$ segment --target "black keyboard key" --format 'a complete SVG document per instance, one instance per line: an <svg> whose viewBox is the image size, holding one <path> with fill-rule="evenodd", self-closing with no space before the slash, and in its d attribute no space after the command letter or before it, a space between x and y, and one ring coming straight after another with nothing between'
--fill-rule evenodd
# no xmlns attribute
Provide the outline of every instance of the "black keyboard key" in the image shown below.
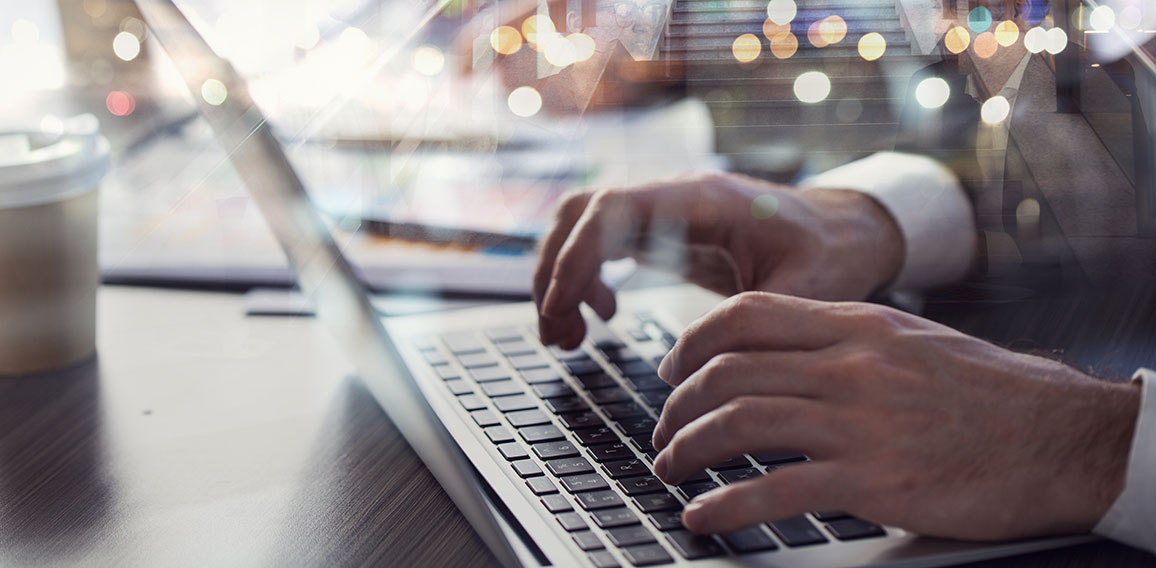
<svg viewBox="0 0 1156 568"><path fill-rule="evenodd" d="M638 524L639 520L633 512L623 506L619 508L600 510L591 513L594 522L601 528L606 529L620 526L624 526Z"/></svg>
<svg viewBox="0 0 1156 568"><path fill-rule="evenodd" d="M644 436L648 437L652 436L657 423L654 419L647 417L638 417L624 420L618 423L619 429L628 436Z"/></svg>
<svg viewBox="0 0 1156 568"><path fill-rule="evenodd" d="M747 468L752 467L750 462L745 456L736 456L722 462L717 463L711 466L710 469L717 471L732 469Z"/></svg>
<svg viewBox="0 0 1156 568"><path fill-rule="evenodd" d="M684 483L678 486L679 490L688 501L692 500L699 495L703 494L720 486L712 480L694 482Z"/></svg>
<svg viewBox="0 0 1156 568"><path fill-rule="evenodd" d="M600 463L617 460L622 460L634 457L634 454L628 446L621 442L615 442L613 443L594 445L588 448L593 455L595 461Z"/></svg>
<svg viewBox="0 0 1156 568"><path fill-rule="evenodd" d="M533 345L523 340L514 340L497 343L498 350L504 355L509 356L532 354L537 352Z"/></svg>
<svg viewBox="0 0 1156 568"><path fill-rule="evenodd" d="M599 405L627 401L633 399L627 391L620 387L615 386L613 387L590 390L590 394L595 403Z"/></svg>
<svg viewBox="0 0 1156 568"><path fill-rule="evenodd" d="M763 453L752 455L758 463L764 465L776 465L804 461L808 460L805 455L797 453Z"/></svg>
<svg viewBox="0 0 1156 568"><path fill-rule="evenodd" d="M653 513L665 511L677 511L683 508L682 503L676 499L673 495L668 492L644 495L640 495L634 498L635 504L645 513Z"/></svg>
<svg viewBox="0 0 1156 568"><path fill-rule="evenodd" d="M523 339L521 332L517 328L511 327L502 327L498 328L493 328L486 330L485 335L491 340L497 343L511 341L519 341Z"/></svg>
<svg viewBox="0 0 1156 568"><path fill-rule="evenodd" d="M515 427L522 428L520 427L550 424L550 418L545 412L540 409L534 409L512 412L505 415L508 421Z"/></svg>
<svg viewBox="0 0 1156 568"><path fill-rule="evenodd" d="M786 520L768 524L772 530L784 544L792 547L819 544L829 541L805 516L798 516Z"/></svg>
<svg viewBox="0 0 1156 568"><path fill-rule="evenodd" d="M454 368L448 365L439 365L434 367L434 369L438 376L443 380L459 379L462 375Z"/></svg>
<svg viewBox="0 0 1156 568"><path fill-rule="evenodd" d="M594 467L583 457L571 457L546 461L547 469L554 475L559 477L572 475L589 473L594 471Z"/></svg>
<svg viewBox="0 0 1156 568"><path fill-rule="evenodd" d="M498 360L488 353L483 352L479 353L473 353L458 355L458 360L461 365L469 369L494 366L498 366Z"/></svg>
<svg viewBox="0 0 1156 568"><path fill-rule="evenodd" d="M588 358L583 359L576 359L564 362L564 366L570 374L577 376L602 372L601 366L596 362Z"/></svg>
<svg viewBox="0 0 1156 568"><path fill-rule="evenodd" d="M590 473L588 474L574 475L561 478L559 482L569 493L574 494L589 491L601 490L610 487L605 478L596 473Z"/></svg>
<svg viewBox="0 0 1156 568"><path fill-rule="evenodd" d="M622 488L623 492L630 496L634 496L668 491L666 487L656 476L652 476L636 477L623 479L618 481L618 485Z"/></svg>
<svg viewBox="0 0 1156 568"><path fill-rule="evenodd" d="M538 404L536 399L524 394L519 395L505 396L494 399L494 405L503 413L536 408Z"/></svg>
<svg viewBox="0 0 1156 568"><path fill-rule="evenodd" d="M620 441L618 437L608 426L602 426L600 427L583 429L574 431L575 435L584 446L588 446Z"/></svg>
<svg viewBox="0 0 1156 568"><path fill-rule="evenodd" d="M557 494L544 496L541 500L544 506L552 513L559 513L569 511L573 509L569 501L563 495ZM548 479L544 477L537 479L544 479L548 481Z"/></svg>
<svg viewBox="0 0 1156 568"><path fill-rule="evenodd" d="M646 413L641 406L634 402L623 402L619 403L608 404L602 407L603 411L613 420L620 420L645 415Z"/></svg>
<svg viewBox="0 0 1156 568"><path fill-rule="evenodd" d="M539 398L545 399L570 396L574 395L573 389L561 381L554 382L534 384L530 387Z"/></svg>
<svg viewBox="0 0 1156 568"><path fill-rule="evenodd" d="M639 360L633 360L635 361L626 362L616 365L620 373L624 376L637 376L654 374L656 369L647 362Z"/></svg>
<svg viewBox="0 0 1156 568"><path fill-rule="evenodd" d="M427 363L431 365L441 365L449 363L449 359L439 351L434 350L424 352L423 355Z"/></svg>
<svg viewBox="0 0 1156 568"><path fill-rule="evenodd" d="M455 379L455 380L446 381L445 384L452 394L457 395L470 394L474 392L472 387L464 381Z"/></svg>
<svg viewBox="0 0 1156 568"><path fill-rule="evenodd" d="M678 530L667 533L666 538L678 553L689 560L719 556L725 554L722 548L711 536L700 535L683 530Z"/></svg>
<svg viewBox="0 0 1156 568"><path fill-rule="evenodd" d="M560 420L567 429L574 430L599 426L606 426L602 419L592 412L585 411L581 412L564 414L559 417Z"/></svg>
<svg viewBox="0 0 1156 568"><path fill-rule="evenodd" d="M577 379L583 386L587 390L597 389L617 386L617 381L612 377L605 373L596 373L586 375L578 376Z"/></svg>
<svg viewBox="0 0 1156 568"><path fill-rule="evenodd" d="M560 361L568 361L580 359L589 359L589 356L581 349L565 350L553 345L549 350L552 356Z"/></svg>
<svg viewBox="0 0 1156 568"><path fill-rule="evenodd" d="M487 396L494 397L499 397L520 394L524 394L524 390L521 385L509 379L490 382L484 382L479 385L481 389Z"/></svg>
<svg viewBox="0 0 1156 568"><path fill-rule="evenodd" d="M513 442L515 439L512 433L508 429L503 426L494 426L483 429L485 433L493 443L498 444L509 442Z"/></svg>
<svg viewBox="0 0 1156 568"><path fill-rule="evenodd" d="M577 456L579 453L574 445L568 441L555 441L535 444L532 447L535 454L541 459L546 460Z"/></svg>
<svg viewBox="0 0 1156 568"><path fill-rule="evenodd" d="M829 531L838 539L843 541L885 536L885 532L883 528L873 523L856 518L849 518L851 517L832 521L826 524Z"/></svg>
<svg viewBox="0 0 1156 568"><path fill-rule="evenodd" d="M746 554L765 551L775 550L779 547L770 536L760 527L756 526L729 533L719 535L730 548L739 554Z"/></svg>
<svg viewBox="0 0 1156 568"><path fill-rule="evenodd" d="M631 376L627 377L627 382L634 388L639 391L657 391L669 393L673 391L672 387L661 379L657 374L651 373L650 374Z"/></svg>
<svg viewBox="0 0 1156 568"><path fill-rule="evenodd" d="M659 413L660 414L670 396L671 392L651 390L652 391L645 391L640 394L646 404Z"/></svg>
<svg viewBox="0 0 1156 568"><path fill-rule="evenodd" d="M707 474L705 470L700 470L694 474L684 480L684 483L700 482L705 481L710 481L711 477Z"/></svg>
<svg viewBox="0 0 1156 568"><path fill-rule="evenodd" d="M501 424L501 422L496 414L486 408L481 410L477 410L470 413L471 417L479 426L484 428Z"/></svg>
<svg viewBox="0 0 1156 568"><path fill-rule="evenodd" d="M519 475L524 478L542 475L544 474L536 462L527 459L527 460L514 461L511 464Z"/></svg>
<svg viewBox="0 0 1156 568"><path fill-rule="evenodd" d="M622 550L628 561L632 564L639 567L668 564L674 561L660 544L647 544L637 546L627 547Z"/></svg>
<svg viewBox="0 0 1156 568"><path fill-rule="evenodd" d="M557 488L549 478L542 476L544 477L535 477L526 481L528 486L534 494L539 496L553 494L558 492Z"/></svg>
<svg viewBox="0 0 1156 568"><path fill-rule="evenodd" d="M655 538L645 526L640 524L628 526L608 529L606 533L609 539L615 546L622 547L652 543L656 542Z"/></svg>
<svg viewBox="0 0 1156 568"><path fill-rule="evenodd" d="M572 512L564 512L557 515L556 518L566 531L572 532L582 530L588 530L588 526L579 513Z"/></svg>
<svg viewBox="0 0 1156 568"><path fill-rule="evenodd" d="M473 368L468 370L471 378L480 383L485 383L493 381L503 381L511 378L511 373L503 368L495 366L485 367Z"/></svg>
<svg viewBox="0 0 1156 568"><path fill-rule="evenodd" d="M604 546L600 539L591 531L587 530L587 531L576 532L571 535L575 542L583 551L600 550L604 548Z"/></svg>
<svg viewBox="0 0 1156 568"><path fill-rule="evenodd" d="M458 396L459 403L468 411L480 410L486 408L486 404L483 398L475 394L474 394Z"/></svg>
<svg viewBox="0 0 1156 568"><path fill-rule="evenodd" d="M482 342L471 333L460 333L447 335L442 338L451 352L458 355L462 354L480 352L484 351L484 346Z"/></svg>
<svg viewBox="0 0 1156 568"><path fill-rule="evenodd" d="M681 518L682 513L680 509L673 511L666 511L653 513L648 515L652 523L657 528L662 531L679 530L684 528Z"/></svg>
<svg viewBox="0 0 1156 568"><path fill-rule="evenodd" d="M547 407L556 414L584 411L590 408L581 398L573 397L562 397L552 398L545 401Z"/></svg>
<svg viewBox="0 0 1156 568"><path fill-rule="evenodd" d="M613 555L609 551L603 550L598 550L588 554L589 559L595 568L620 568L620 565Z"/></svg>
<svg viewBox="0 0 1156 568"><path fill-rule="evenodd" d="M720 477L725 483L730 484L761 477L763 473L757 469L751 468L740 469L728 470L720 473Z"/></svg>
<svg viewBox="0 0 1156 568"><path fill-rule="evenodd" d="M545 425L531 426L519 428L518 432L523 439L527 442L533 444L541 442L547 442L566 439L564 435L556 426L550 424Z"/></svg>
<svg viewBox="0 0 1156 568"><path fill-rule="evenodd" d="M563 376L553 369L547 368L526 370L519 372L526 381L531 384L561 381Z"/></svg>
<svg viewBox="0 0 1156 568"><path fill-rule="evenodd" d="M615 461L604 463L602 466L609 476L613 479L620 479L630 477L646 476L651 474L650 468L641 460L636 458L627 460Z"/></svg>
<svg viewBox="0 0 1156 568"><path fill-rule="evenodd" d="M655 451L652 440L652 434L647 434L643 435L631 436L631 443L641 452L645 453Z"/></svg>
<svg viewBox="0 0 1156 568"><path fill-rule="evenodd" d="M544 368L549 366L548 360L537 354L529 354L525 355L512 356L508 358L509 362L515 369L522 370L527 370L531 369Z"/></svg>
<svg viewBox="0 0 1156 568"><path fill-rule="evenodd" d="M592 334L600 331L602 335L607 335L610 337L603 337L594 342L595 348L605 353L624 348L625 344L620 340L612 335L614 334L608 330L591 330Z"/></svg>
<svg viewBox="0 0 1156 568"><path fill-rule="evenodd" d="M608 360L616 364L625 363L641 360L641 356L636 352L628 347L622 346L603 350L604 354Z"/></svg>
<svg viewBox="0 0 1156 568"><path fill-rule="evenodd" d="M520 445L516 443L506 443L498 446L499 450L506 459L511 461L525 459L529 457L528 452Z"/></svg>
<svg viewBox="0 0 1156 568"><path fill-rule="evenodd" d="M850 515L844 511L824 511L820 512L815 512L811 514L818 520L824 522L850 517Z"/></svg>
<svg viewBox="0 0 1156 568"><path fill-rule="evenodd" d="M609 508L623 506L623 501L613 490L603 490L601 491L586 492L577 494L576 498L583 509L587 511L592 511Z"/></svg>

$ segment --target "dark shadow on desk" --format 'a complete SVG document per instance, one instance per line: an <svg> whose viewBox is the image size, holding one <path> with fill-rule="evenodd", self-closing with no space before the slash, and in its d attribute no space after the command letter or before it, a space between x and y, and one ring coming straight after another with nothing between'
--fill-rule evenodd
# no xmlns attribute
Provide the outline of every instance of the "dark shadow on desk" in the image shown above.
<svg viewBox="0 0 1156 568"><path fill-rule="evenodd" d="M301 565L349 566L354 565L409 566L498 566L494 558L359 380L347 378L334 399L302 478L301 493L291 500L270 566Z"/></svg>
<svg viewBox="0 0 1156 568"><path fill-rule="evenodd" d="M16 378L0 378L0 565L65 565L80 562L87 549L104 539L113 517L114 484L105 468L107 447L105 441L99 362L92 362L58 373Z"/></svg>

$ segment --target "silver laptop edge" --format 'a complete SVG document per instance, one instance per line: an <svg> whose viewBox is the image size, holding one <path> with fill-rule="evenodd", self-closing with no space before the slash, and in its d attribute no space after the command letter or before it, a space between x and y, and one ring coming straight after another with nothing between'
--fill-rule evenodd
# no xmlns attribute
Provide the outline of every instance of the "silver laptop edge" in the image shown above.
<svg viewBox="0 0 1156 568"><path fill-rule="evenodd" d="M136 0L152 30L174 62L218 140L225 150L285 253L304 293L314 301L317 312L355 365L383 409L481 537L505 566L535 563L525 547L518 554L512 545L520 541L508 538L508 526L492 509L466 458L429 405L370 304L367 293L339 249L268 125L249 95L246 84L229 63L215 54L172 0ZM220 106L209 105L198 96L202 83L215 78L226 85L228 97Z"/></svg>

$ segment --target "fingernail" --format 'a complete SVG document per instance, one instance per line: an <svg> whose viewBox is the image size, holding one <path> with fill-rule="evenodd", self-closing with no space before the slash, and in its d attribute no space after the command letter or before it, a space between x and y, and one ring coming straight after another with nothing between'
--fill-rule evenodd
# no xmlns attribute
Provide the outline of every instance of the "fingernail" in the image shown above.
<svg viewBox="0 0 1156 568"><path fill-rule="evenodd" d="M685 527L695 532L699 532L700 527L704 525L706 521L706 513L705 508L701 502L697 501L693 501L688 504L684 510L682 519Z"/></svg>
<svg viewBox="0 0 1156 568"><path fill-rule="evenodd" d="M668 381L670 375L672 363L671 364L672 352L666 354L660 363L658 370L658 374L664 381Z"/></svg>
<svg viewBox="0 0 1156 568"><path fill-rule="evenodd" d="M656 450L661 451L666 446L666 442L665 437L661 434L660 430L656 428L653 434L652 439L652 444Z"/></svg>

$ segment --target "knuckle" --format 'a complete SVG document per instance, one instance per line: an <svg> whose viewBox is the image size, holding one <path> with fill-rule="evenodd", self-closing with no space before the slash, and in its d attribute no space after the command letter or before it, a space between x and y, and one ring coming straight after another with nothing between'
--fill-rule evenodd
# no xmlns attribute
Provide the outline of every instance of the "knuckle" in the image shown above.
<svg viewBox="0 0 1156 568"><path fill-rule="evenodd" d="M718 417L718 426L726 432L735 434L741 438L758 435L760 429L757 424L760 414L756 400L752 397L739 397L723 405L720 409Z"/></svg>

